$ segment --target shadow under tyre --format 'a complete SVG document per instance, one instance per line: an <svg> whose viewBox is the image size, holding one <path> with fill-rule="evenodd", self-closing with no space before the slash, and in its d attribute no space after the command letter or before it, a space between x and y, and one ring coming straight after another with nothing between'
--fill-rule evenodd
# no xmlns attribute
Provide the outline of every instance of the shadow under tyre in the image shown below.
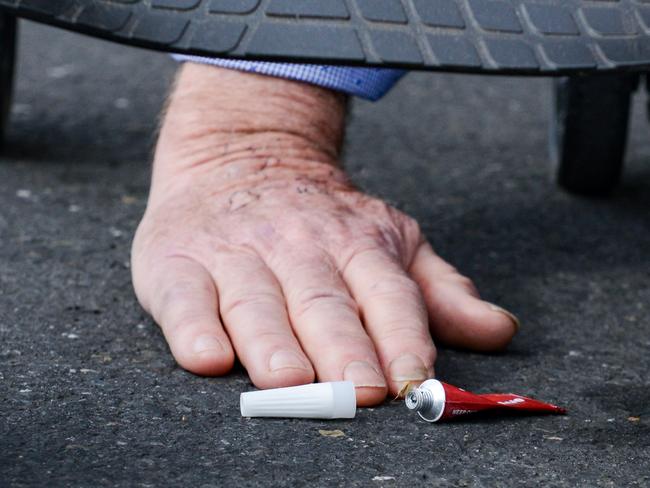
<svg viewBox="0 0 650 488"><path fill-rule="evenodd" d="M622 174L628 129L631 97L638 84L640 74L621 73L617 74L578 76L554 80L554 96L550 127L550 152L555 180L559 186L572 193L595 196L606 196L618 185Z"/></svg>
<svg viewBox="0 0 650 488"><path fill-rule="evenodd" d="M17 20L15 16L4 13L0 13L0 148L3 146L6 127L9 121L13 88L14 72L17 38Z"/></svg>

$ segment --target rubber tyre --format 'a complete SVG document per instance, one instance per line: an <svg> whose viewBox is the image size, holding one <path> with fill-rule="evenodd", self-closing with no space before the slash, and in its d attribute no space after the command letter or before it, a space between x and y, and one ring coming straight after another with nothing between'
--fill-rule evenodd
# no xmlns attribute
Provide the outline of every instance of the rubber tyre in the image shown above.
<svg viewBox="0 0 650 488"><path fill-rule="evenodd" d="M283 62L350 65L484 73L574 76L579 73L611 72L635 68L650 69L649 6L647 0L410 0L124 0L0 0L0 10L37 21L131 45L177 53L251 60L273 60Z"/></svg>
<svg viewBox="0 0 650 488"><path fill-rule="evenodd" d="M0 13L0 150L4 144L4 140L5 132L10 116L13 88L17 40L17 20L15 16L4 13Z"/></svg>
<svg viewBox="0 0 650 488"><path fill-rule="evenodd" d="M572 193L593 196L607 196L619 183L623 169L629 119L631 97L639 82L639 74L622 73L601 75L579 76L554 80L554 97L550 128L550 153L553 166L554 179L560 187Z"/></svg>

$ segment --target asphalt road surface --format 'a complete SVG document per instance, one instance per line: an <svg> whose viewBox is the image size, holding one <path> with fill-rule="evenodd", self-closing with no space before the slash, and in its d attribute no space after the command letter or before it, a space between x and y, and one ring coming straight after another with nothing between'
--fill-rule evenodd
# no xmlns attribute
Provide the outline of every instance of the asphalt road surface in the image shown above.
<svg viewBox="0 0 650 488"><path fill-rule="evenodd" d="M241 368L225 378L197 378L176 366L158 329L137 304L130 285L129 250L131 236L144 209L158 114L176 68L170 58L25 23L22 30L18 79L8 143L0 159L0 486L338 486L650 486L650 134L641 97L636 102L625 178L618 192L609 200L586 200L562 194L550 180L546 141L551 88L547 80L432 74L412 74L380 103L356 102L350 123L346 163L358 184L418 217L438 252L476 280L485 297L520 314L523 328L506 354L491 356L442 349L437 369L441 380L479 391L511 391L562 404L570 410L568 416L488 417L430 426L409 413L400 401L359 411L355 420L338 421L242 419L238 411L238 393L253 388ZM338 429L344 434L334 438L318 431Z"/></svg>

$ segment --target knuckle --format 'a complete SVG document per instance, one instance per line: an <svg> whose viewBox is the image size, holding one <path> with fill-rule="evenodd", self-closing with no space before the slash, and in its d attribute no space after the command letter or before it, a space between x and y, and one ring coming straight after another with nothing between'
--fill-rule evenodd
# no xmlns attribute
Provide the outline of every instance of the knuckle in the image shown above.
<svg viewBox="0 0 650 488"><path fill-rule="evenodd" d="M197 311L184 305L172 304L163 309L159 317L160 325L169 330L174 331L183 328L191 328L195 326L207 325L211 322L213 322L213 318L205 316L205 313Z"/></svg>
<svg viewBox="0 0 650 488"><path fill-rule="evenodd" d="M417 238L422 234L421 226L417 220L410 216L402 213L402 226L404 234L408 237Z"/></svg>
<svg viewBox="0 0 650 488"><path fill-rule="evenodd" d="M463 275L458 274L456 278L456 281L460 284L465 287L471 288L475 287L473 281L469 278Z"/></svg>
<svg viewBox="0 0 650 488"><path fill-rule="evenodd" d="M403 240L400 232L398 228L392 225L382 225L376 227L374 230L374 241L377 249L379 249L388 254L391 258L399 261L399 259L402 253L403 245Z"/></svg>
<svg viewBox="0 0 650 488"><path fill-rule="evenodd" d="M320 287L309 287L301 290L294 295L294 316L299 317L304 316L316 308L337 309L346 309L354 311L354 313L358 313L356 304L349 294L343 291L332 288Z"/></svg>
<svg viewBox="0 0 650 488"><path fill-rule="evenodd" d="M160 224L158 217L149 217L145 216L139 225L135 233L133 243L133 249L141 255L146 255L153 252L162 254L162 250L171 243L175 241L173 232L169 225Z"/></svg>
<svg viewBox="0 0 650 488"><path fill-rule="evenodd" d="M183 302L200 294L204 295L210 291L210 287L206 284L202 284L198 283L194 280L188 279L180 279L165 287L163 287L159 293L159 299L161 304L164 305L172 304L178 302Z"/></svg>
<svg viewBox="0 0 650 488"><path fill-rule="evenodd" d="M375 356L375 349L372 341L363 328L341 326L329 330L325 339L333 355L341 356L346 356L350 355L368 359L372 362Z"/></svg>
<svg viewBox="0 0 650 488"><path fill-rule="evenodd" d="M318 227L315 227L312 222L306 220L304 216L299 214L297 215L286 215L282 217L282 225L279 226L284 229L285 237L290 242L303 242L307 241L310 242L319 237Z"/></svg>
<svg viewBox="0 0 650 488"><path fill-rule="evenodd" d="M289 343L293 345L295 340L294 336L288 331L271 328L264 328L266 329L257 330L255 334L256 339L260 344L264 344L267 346L272 346L275 344L283 344Z"/></svg>
<svg viewBox="0 0 650 488"><path fill-rule="evenodd" d="M276 307L284 307L284 303L279 295L270 291L249 291L247 292L230 294L226 293L222 294L221 299L221 312L224 317L229 317L243 311L263 308Z"/></svg>
<svg viewBox="0 0 650 488"><path fill-rule="evenodd" d="M423 327L415 327L406 320L396 320L383 324L378 333L378 340L384 342L389 342L398 341L402 343L406 342L406 341L422 345L427 344L431 344L432 341L429 332Z"/></svg>
<svg viewBox="0 0 650 488"><path fill-rule="evenodd" d="M463 288L469 292L473 294L477 294L477 289L473 281L469 278L461 274L456 271L456 272L452 274L448 280Z"/></svg>
<svg viewBox="0 0 650 488"><path fill-rule="evenodd" d="M172 284L163 288L156 294L154 310L157 317L164 323L172 324L196 319L200 314L191 304L196 303L197 297L207 297L212 290L207 283L200 283L190 280L178 280Z"/></svg>
<svg viewBox="0 0 650 488"><path fill-rule="evenodd" d="M342 275L346 275L349 268L354 264L363 260L366 256L370 258L378 249L375 241L365 238L367 239L360 239L352 245L342 246L340 271Z"/></svg>
<svg viewBox="0 0 650 488"><path fill-rule="evenodd" d="M397 274L393 274L379 278L370 286L369 295L373 298L386 298L399 297L420 298L420 291L418 285L412 279L405 275Z"/></svg>

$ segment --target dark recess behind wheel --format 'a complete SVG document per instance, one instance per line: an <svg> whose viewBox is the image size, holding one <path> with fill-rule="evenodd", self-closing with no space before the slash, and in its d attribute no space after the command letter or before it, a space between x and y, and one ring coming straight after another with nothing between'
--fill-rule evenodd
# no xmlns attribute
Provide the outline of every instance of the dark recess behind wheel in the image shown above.
<svg viewBox="0 0 650 488"><path fill-rule="evenodd" d="M129 44L166 51L254 59L269 59L307 62L402 67L413 69L532 75L562 75L574 73L650 67L650 1L517 0L110 0L0 0L0 7L24 17Z"/></svg>

